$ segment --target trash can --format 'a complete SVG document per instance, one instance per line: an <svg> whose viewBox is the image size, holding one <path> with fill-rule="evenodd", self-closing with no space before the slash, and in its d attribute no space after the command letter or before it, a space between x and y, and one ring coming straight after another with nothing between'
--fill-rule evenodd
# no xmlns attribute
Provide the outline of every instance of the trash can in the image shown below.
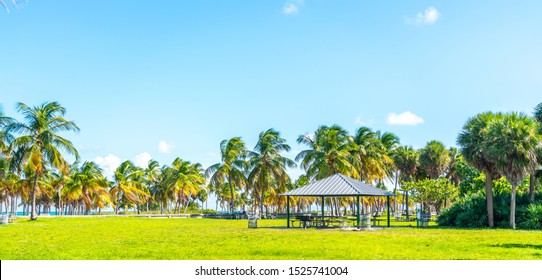
<svg viewBox="0 0 542 280"><path fill-rule="evenodd" d="M255 216L249 216L248 219L248 228L257 228L258 226L258 220L257 216L253 215Z"/></svg>
<svg viewBox="0 0 542 280"><path fill-rule="evenodd" d="M369 214L363 214L365 215L361 215L361 223L360 228L365 228L370 229L371 227L371 215Z"/></svg>

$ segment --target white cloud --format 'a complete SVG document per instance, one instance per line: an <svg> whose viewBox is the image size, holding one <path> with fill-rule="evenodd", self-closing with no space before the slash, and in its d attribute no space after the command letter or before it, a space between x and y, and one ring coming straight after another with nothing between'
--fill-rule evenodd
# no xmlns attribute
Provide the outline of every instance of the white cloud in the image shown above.
<svg viewBox="0 0 542 280"><path fill-rule="evenodd" d="M159 142L158 147L158 151L163 154L169 154L171 151L173 147L174 146L170 143L166 143L168 142L162 140L162 141Z"/></svg>
<svg viewBox="0 0 542 280"><path fill-rule="evenodd" d="M303 5L304 1L302 0L291 0L287 2L282 9L282 13L286 15L294 15L298 14L301 6Z"/></svg>
<svg viewBox="0 0 542 280"><path fill-rule="evenodd" d="M365 121L362 117L362 115L360 115L356 118L355 123L357 125L361 125L365 126L370 125L374 123L374 121L375 120L371 119L367 121Z"/></svg>
<svg viewBox="0 0 542 280"><path fill-rule="evenodd" d="M148 166L148 162L152 159L152 157L149 153L145 152L141 154L135 156L134 160L134 164L139 167L144 168L145 168Z"/></svg>
<svg viewBox="0 0 542 280"><path fill-rule="evenodd" d="M97 164L102 168L104 172L103 172L105 176L109 178L113 178L115 170L119 167L121 163L121 159L115 155L109 154L108 156L102 157L99 156L93 161Z"/></svg>
<svg viewBox="0 0 542 280"><path fill-rule="evenodd" d="M391 125L416 125L424 123L424 120L420 117L416 115L409 111L407 111L399 114L395 113L392 113L388 114L387 119L387 123Z"/></svg>
<svg viewBox="0 0 542 280"><path fill-rule="evenodd" d="M422 13L418 13L414 19L412 18L406 18L406 22L409 24L419 25L424 24L433 24L439 19L441 14L439 12L435 7L429 7Z"/></svg>

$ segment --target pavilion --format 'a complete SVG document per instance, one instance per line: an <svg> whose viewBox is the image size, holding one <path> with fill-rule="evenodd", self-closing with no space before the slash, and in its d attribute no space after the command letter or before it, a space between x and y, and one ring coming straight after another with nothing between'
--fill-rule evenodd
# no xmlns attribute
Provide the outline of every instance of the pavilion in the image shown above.
<svg viewBox="0 0 542 280"><path fill-rule="evenodd" d="M290 202L289 197L321 197L322 218L324 215L324 198L329 197L357 197L357 226L360 227L361 218L360 203L360 197L369 196L383 196L387 197L387 203L388 207L387 216L387 226L390 227L390 196L394 196L392 193L372 186L368 184L340 174L336 174L324 179L313 182L307 185L282 194L281 196L287 196L287 227L290 228Z"/></svg>

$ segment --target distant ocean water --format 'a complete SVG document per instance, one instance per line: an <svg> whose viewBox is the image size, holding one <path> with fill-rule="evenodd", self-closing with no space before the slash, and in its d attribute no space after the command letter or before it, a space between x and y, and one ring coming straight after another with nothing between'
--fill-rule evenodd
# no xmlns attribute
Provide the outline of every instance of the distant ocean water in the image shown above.
<svg viewBox="0 0 542 280"><path fill-rule="evenodd" d="M51 213L43 214L42 212L41 216L58 216L57 212L49 212ZM27 213L27 215L23 215L23 214L22 210L21 212L17 212L17 216L28 216L31 214ZM2 211L2 215L5 215L6 214L5 210L3 213ZM92 212L88 214L90 215L94 214L92 213Z"/></svg>

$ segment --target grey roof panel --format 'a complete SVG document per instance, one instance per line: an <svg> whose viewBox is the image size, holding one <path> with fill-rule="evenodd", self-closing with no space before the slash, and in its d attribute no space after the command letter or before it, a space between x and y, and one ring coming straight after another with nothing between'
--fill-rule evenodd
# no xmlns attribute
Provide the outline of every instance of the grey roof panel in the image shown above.
<svg viewBox="0 0 542 280"><path fill-rule="evenodd" d="M393 194L389 192L372 186L362 182L348 177L341 174L337 174L321 180L313 182L300 188L292 190L280 195L285 196L393 196Z"/></svg>

